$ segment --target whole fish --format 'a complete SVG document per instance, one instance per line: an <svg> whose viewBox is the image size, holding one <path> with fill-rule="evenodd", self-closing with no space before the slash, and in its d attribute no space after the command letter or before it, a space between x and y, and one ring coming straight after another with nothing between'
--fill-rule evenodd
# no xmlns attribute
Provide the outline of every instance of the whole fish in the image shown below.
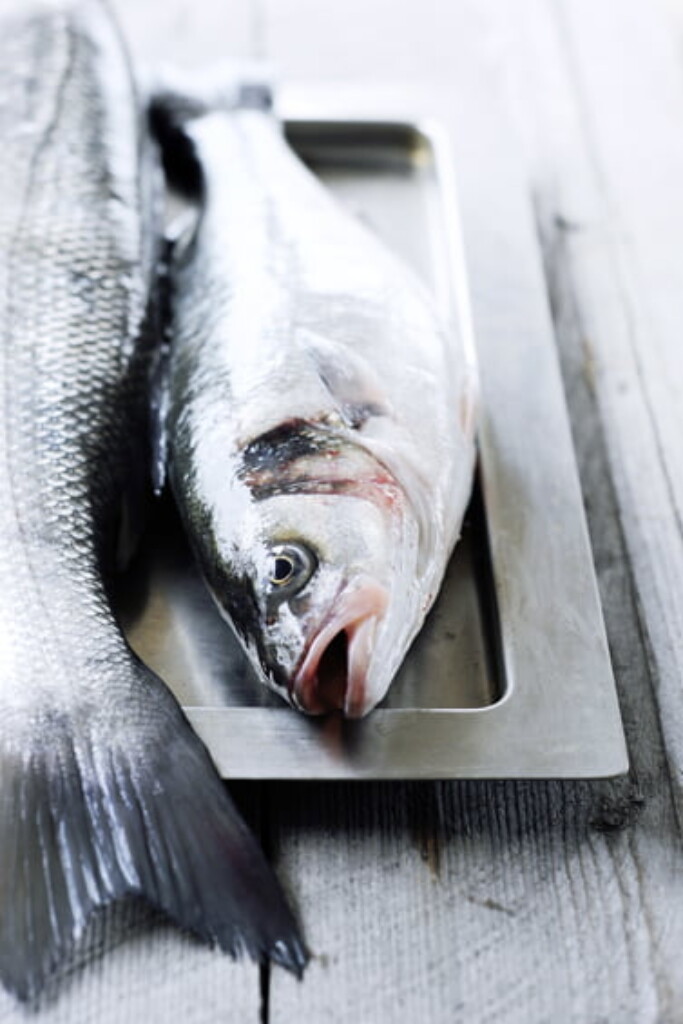
<svg viewBox="0 0 683 1024"><path fill-rule="evenodd" d="M0 33L0 599L0 980L23 1000L33 998L71 950L94 911L121 898L144 898L185 928L231 952L271 957L300 973L305 957L293 920L264 857L232 805L208 755L165 686L133 656L112 617L106 592L118 538L134 528L136 504L145 487L148 384L155 333L154 165L124 49L105 7L94 0L77 4L50 4L38 10L17 4Z"/></svg>
<svg viewBox="0 0 683 1024"><path fill-rule="evenodd" d="M459 533L473 477L476 376L467 343L453 324L443 324L425 287L358 219L342 209L287 145L280 123L258 104L258 91L243 90L253 108L208 109L168 94L157 102L157 124L179 184L199 194L200 213L194 233L179 242L173 270L174 293L166 423L169 477L188 533L218 607L237 632L261 679L296 707L313 715L339 709L348 717L362 717L382 699L437 594L450 553Z"/></svg>

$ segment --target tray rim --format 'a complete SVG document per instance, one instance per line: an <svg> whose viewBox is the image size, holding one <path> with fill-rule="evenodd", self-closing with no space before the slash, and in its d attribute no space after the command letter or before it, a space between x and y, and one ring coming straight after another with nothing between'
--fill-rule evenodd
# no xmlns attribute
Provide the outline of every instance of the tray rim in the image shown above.
<svg viewBox="0 0 683 1024"><path fill-rule="evenodd" d="M598 722L560 687L553 688L538 666L533 666L533 686L517 683L531 671L508 629L510 599L509 586L502 585L500 565L506 562L505 537L496 536L496 495L499 482L486 431L479 431L481 484L489 529L496 539L491 544L492 571L500 618L505 690L494 703L477 708L376 709L364 721L340 723L339 730L367 754L348 758L328 754L320 744L321 725L303 718L289 708L233 707L183 705L184 712L209 749L222 775L228 779L379 779L612 778L628 772L628 755L620 716L564 398L557 412L570 444L560 455L572 464L575 487L573 504L582 546L584 590L593 615L594 641L590 690L598 686L602 701ZM287 124L402 130L423 140L431 148L440 204L444 212L447 267L443 277L452 283L440 294L463 333L472 370L481 379L474 326L452 140L442 122L428 115L400 116L357 100L338 111L340 93L328 94L319 101L304 100L294 92L295 99L278 104L278 113ZM255 738L267 738L277 729L279 757L253 757ZM533 731L542 731L543 747L519 742ZM559 368L552 344L545 354L561 387ZM385 753L392 743L401 743L400 763Z"/></svg>

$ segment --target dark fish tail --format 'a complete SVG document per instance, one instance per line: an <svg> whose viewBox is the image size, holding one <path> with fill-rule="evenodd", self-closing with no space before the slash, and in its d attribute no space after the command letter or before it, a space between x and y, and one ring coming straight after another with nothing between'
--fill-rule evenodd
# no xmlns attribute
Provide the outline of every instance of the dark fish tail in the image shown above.
<svg viewBox="0 0 683 1024"><path fill-rule="evenodd" d="M270 958L300 976L308 959L295 922L265 857L231 802L203 744L196 737L173 699L144 667L136 664L141 686L149 690L150 708L141 701L140 710L154 716L159 728L144 726L136 736L96 735L87 722L76 723L60 712L43 716L40 745L9 744L5 738L0 749L0 981L21 1000L34 1000L47 980L69 956L93 913L109 904L134 896L145 900L182 927L235 956L246 953L259 962Z"/></svg>

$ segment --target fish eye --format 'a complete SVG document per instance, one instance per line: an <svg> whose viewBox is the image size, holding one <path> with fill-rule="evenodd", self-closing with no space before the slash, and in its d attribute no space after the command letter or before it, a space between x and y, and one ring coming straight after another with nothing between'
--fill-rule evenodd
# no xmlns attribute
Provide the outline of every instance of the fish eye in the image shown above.
<svg viewBox="0 0 683 1024"><path fill-rule="evenodd" d="M303 545L288 543L273 546L269 551L266 577L273 592L285 592L289 595L302 589L311 577L317 566L317 560L311 551Z"/></svg>
<svg viewBox="0 0 683 1024"><path fill-rule="evenodd" d="M270 582L277 586L286 585L291 579L295 571L295 565L293 559L288 554L282 554L274 558L272 573L270 577Z"/></svg>

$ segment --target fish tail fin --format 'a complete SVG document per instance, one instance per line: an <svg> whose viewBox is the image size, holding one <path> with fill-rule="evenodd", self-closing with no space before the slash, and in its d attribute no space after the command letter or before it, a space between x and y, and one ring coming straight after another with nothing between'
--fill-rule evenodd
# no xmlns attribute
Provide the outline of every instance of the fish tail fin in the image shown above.
<svg viewBox="0 0 683 1024"><path fill-rule="evenodd" d="M201 741L196 737L174 700L151 675L153 706L140 707L163 722L154 732L147 724L130 735L102 732L96 743L86 724L80 728L57 711L41 724L46 739L40 747L2 741L0 756L0 982L23 1001L36 999L47 980L68 960L91 917L102 908L117 901L138 897L159 909L181 927L236 957L244 952L257 961L273 960L300 976L308 958L296 924L263 853L233 805Z"/></svg>

